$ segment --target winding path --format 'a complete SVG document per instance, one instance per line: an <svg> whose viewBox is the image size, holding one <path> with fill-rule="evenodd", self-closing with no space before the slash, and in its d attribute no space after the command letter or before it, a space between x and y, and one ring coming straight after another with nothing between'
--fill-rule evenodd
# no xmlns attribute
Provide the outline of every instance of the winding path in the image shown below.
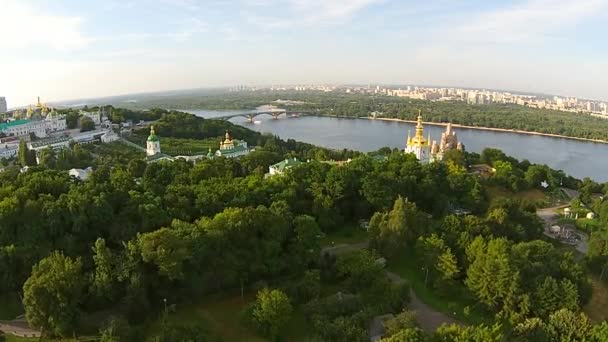
<svg viewBox="0 0 608 342"><path fill-rule="evenodd" d="M458 321L452 317L436 310L431 307L418 298L415 292L410 287L410 300L409 309L410 309L416 312L417 321L422 329L428 332L435 332L437 328L444 324L456 324L463 325L463 323ZM369 240L365 242L356 244L343 244L331 247L322 248L322 254L327 253L334 256L367 248L369 244ZM407 281L400 276L387 270L386 273L387 277L394 283L399 284Z"/></svg>

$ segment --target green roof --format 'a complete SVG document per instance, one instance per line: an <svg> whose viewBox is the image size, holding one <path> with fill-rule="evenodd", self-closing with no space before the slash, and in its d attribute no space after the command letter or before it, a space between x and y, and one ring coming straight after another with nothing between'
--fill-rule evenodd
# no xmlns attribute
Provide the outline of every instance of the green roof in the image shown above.
<svg viewBox="0 0 608 342"><path fill-rule="evenodd" d="M300 161L295 158L290 158L292 159L286 159L278 163L271 166L271 167L279 170L282 171L288 168L299 165L303 164L304 163Z"/></svg>
<svg viewBox="0 0 608 342"><path fill-rule="evenodd" d="M29 120L23 119L22 120L18 120L10 121L6 123L0 123L0 131L2 131L8 129L8 128L26 124L29 123Z"/></svg>
<svg viewBox="0 0 608 342"><path fill-rule="evenodd" d="M159 137L157 135L153 134L152 134L148 137L147 141L159 141Z"/></svg>

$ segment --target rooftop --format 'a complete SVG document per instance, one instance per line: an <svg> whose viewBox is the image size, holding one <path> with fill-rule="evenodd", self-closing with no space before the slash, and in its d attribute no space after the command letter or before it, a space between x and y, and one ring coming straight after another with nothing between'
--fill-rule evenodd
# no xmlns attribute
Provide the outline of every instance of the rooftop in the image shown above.
<svg viewBox="0 0 608 342"><path fill-rule="evenodd" d="M286 159L276 164L270 166L273 168L283 171L284 169L299 165L304 163L294 158L289 158L291 159Z"/></svg>
<svg viewBox="0 0 608 342"><path fill-rule="evenodd" d="M30 143L32 148L35 148L50 145L61 143L68 141L72 140L71 139L70 137L52 137L54 138L49 138L37 140Z"/></svg>
<svg viewBox="0 0 608 342"><path fill-rule="evenodd" d="M31 121L27 120L23 119L24 120L18 120L10 121L6 123L0 123L0 131L8 129L8 128L26 124L30 122Z"/></svg>

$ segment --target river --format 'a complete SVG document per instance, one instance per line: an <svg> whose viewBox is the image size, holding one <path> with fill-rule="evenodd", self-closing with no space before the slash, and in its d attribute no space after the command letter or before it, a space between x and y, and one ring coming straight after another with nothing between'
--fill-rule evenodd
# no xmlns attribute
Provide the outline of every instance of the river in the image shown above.
<svg viewBox="0 0 608 342"><path fill-rule="evenodd" d="M555 169L560 169L577 178L589 177L599 182L608 182L608 144L580 141L570 139L506 132L501 132L462 128L454 128L459 139L465 145L466 151L479 152L488 147L497 148L510 155L521 160L525 159L538 164L546 164ZM414 124L408 123L373 120L302 116L297 118L282 118L275 120L265 114L254 118L259 124L251 124L243 117L234 118L229 121L263 133L270 133L285 139L289 138L329 148L338 149L346 148L365 152L374 151L386 146L393 148L404 148L408 132L414 133ZM243 111L219 111L193 110L189 112L201 117L210 118ZM433 140L439 140L446 127L425 125L425 136L430 133Z"/></svg>

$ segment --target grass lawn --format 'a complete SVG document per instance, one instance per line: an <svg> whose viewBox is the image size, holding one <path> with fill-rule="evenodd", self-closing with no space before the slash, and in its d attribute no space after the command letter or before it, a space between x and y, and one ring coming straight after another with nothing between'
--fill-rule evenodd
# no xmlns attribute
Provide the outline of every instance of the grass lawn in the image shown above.
<svg viewBox="0 0 608 342"><path fill-rule="evenodd" d="M185 306L179 306L177 311L169 314L169 321L181 324L192 325L202 325L209 331L211 335L218 338L222 341L266 341L264 338L258 337L252 332L247 329L241 321L241 313L244 309L253 299L253 294L246 294L242 300L239 293L232 295L214 295L209 297L197 304ZM153 325L149 334L156 332L160 327L159 323Z"/></svg>
<svg viewBox="0 0 608 342"><path fill-rule="evenodd" d="M487 186L487 192L491 200L492 199L503 197L521 199L532 201L549 201L549 196L541 190L535 189L528 190L522 191L516 193L501 187L493 186Z"/></svg>
<svg viewBox="0 0 608 342"><path fill-rule="evenodd" d="M600 322L608 319L608 285L604 282L600 281L597 276L592 276L591 279L593 291L592 297L588 304L582 309L590 318L594 322Z"/></svg>
<svg viewBox="0 0 608 342"><path fill-rule="evenodd" d="M465 288L459 288L450 295L443 295L438 293L435 289L425 286L425 273L421 269L419 264L411 252L402 255L399 259L388 261L387 269L399 275L407 280L409 284L421 301L438 311L450 316L456 313L456 318L463 323L474 324L486 323L491 325L493 316L485 312L478 306L479 302L467 294ZM467 305L470 309L470 313L466 316L463 311Z"/></svg>
<svg viewBox="0 0 608 342"><path fill-rule="evenodd" d="M359 227L359 225L355 223L351 223L346 225L335 231L327 234L321 239L321 246L331 246L333 241L334 245L346 244L354 244L364 242L368 239L368 235L367 231Z"/></svg>
<svg viewBox="0 0 608 342"><path fill-rule="evenodd" d="M20 300L19 296L15 293L16 294L9 294L0 296L0 320L11 320L24 313L23 307Z"/></svg>
<svg viewBox="0 0 608 342"><path fill-rule="evenodd" d="M242 311L255 299L255 293L245 293L243 300L238 293L211 296L197 304L179 307L177 311L169 314L169 320L173 322L180 323L204 326L213 338L217 338L220 341L243 341L260 342L269 340L250 330L242 320ZM303 313L296 310L293 315L285 330L283 341L306 341L309 331L306 320ZM161 326L156 322L148 333L153 333Z"/></svg>

